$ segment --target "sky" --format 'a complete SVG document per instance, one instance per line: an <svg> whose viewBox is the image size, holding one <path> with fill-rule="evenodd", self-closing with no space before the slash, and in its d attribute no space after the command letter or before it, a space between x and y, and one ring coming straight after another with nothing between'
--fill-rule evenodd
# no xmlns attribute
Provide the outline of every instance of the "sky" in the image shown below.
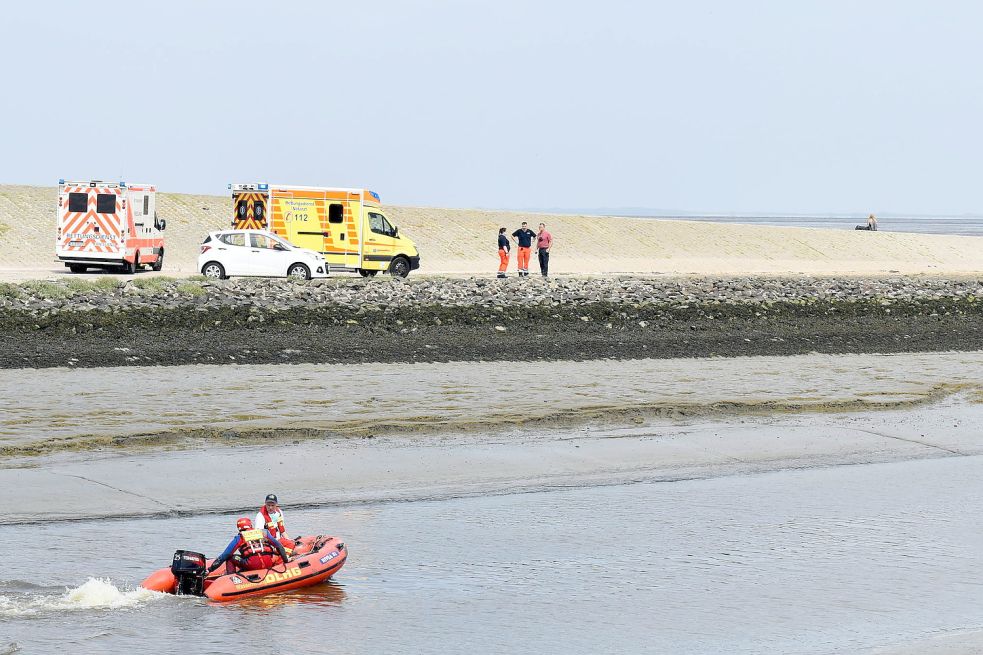
<svg viewBox="0 0 983 655"><path fill-rule="evenodd" d="M5 7L0 62L5 87L0 99L0 184L54 185L59 178L149 182L166 191L223 195L231 181L371 188L386 204L475 208L650 208L661 211L840 213L983 214L982 4L971 2L789 0L606 2L465 1L253 2L249 1L71 2L16 2Z"/></svg>

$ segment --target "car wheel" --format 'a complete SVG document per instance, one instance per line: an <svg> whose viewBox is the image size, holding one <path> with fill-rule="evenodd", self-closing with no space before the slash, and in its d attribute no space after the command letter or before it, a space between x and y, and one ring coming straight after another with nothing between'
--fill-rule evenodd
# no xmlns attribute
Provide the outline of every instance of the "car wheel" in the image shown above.
<svg viewBox="0 0 983 655"><path fill-rule="evenodd" d="M159 254L156 262L152 266L152 270L158 272L162 270L164 257L164 250L162 249Z"/></svg>
<svg viewBox="0 0 983 655"><path fill-rule="evenodd" d="M409 274L411 269L410 262L404 257L397 257L391 261L389 270L390 274L394 277L406 278Z"/></svg>
<svg viewBox="0 0 983 655"><path fill-rule="evenodd" d="M307 280L311 279L311 273L310 269L307 265L300 263L295 263L289 267L287 273L288 277Z"/></svg>
<svg viewBox="0 0 983 655"><path fill-rule="evenodd" d="M68 268L69 268L70 272L75 273L84 273L87 269L86 265L76 264L70 264Z"/></svg>
<svg viewBox="0 0 983 655"><path fill-rule="evenodd" d="M359 274L364 278L374 277L379 272L375 270L358 269Z"/></svg>
<svg viewBox="0 0 983 655"><path fill-rule="evenodd" d="M206 278L213 279L226 279L226 273L224 267L219 263L211 260L202 267L201 272Z"/></svg>

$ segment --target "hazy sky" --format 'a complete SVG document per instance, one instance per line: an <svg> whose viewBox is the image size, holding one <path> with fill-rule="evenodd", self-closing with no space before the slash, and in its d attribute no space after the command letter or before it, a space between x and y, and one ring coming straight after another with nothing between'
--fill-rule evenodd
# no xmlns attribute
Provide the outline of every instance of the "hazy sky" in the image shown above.
<svg viewBox="0 0 983 655"><path fill-rule="evenodd" d="M0 104L0 183L55 184L60 177L118 179L158 183L161 190L223 194L232 180L372 188L389 204L500 208L565 207L636 207L712 211L983 213L983 73L983 5L973 2L824 1L522 2L361 1L353 2L59 2L40 0L5 6L0 51L4 81Z"/></svg>

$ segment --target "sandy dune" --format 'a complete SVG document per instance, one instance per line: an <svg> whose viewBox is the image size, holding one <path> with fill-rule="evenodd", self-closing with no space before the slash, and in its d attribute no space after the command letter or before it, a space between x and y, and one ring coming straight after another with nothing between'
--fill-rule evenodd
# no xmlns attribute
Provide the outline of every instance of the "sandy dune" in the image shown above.
<svg viewBox="0 0 983 655"><path fill-rule="evenodd" d="M676 220L660 220L388 206L387 212L403 233L415 240L422 254L422 274L491 274L497 267L495 238L500 225L514 231L523 219L534 225L545 221L556 239L551 265L556 274L666 273L673 274L750 274L937 273L954 274L983 272L983 237L854 231L849 223L840 230L756 226ZM0 186L0 277L9 280L65 273L53 255L56 192L55 187ZM232 210L230 197L163 193L159 196L158 213L168 221L166 274L192 274L203 234L228 225Z"/></svg>

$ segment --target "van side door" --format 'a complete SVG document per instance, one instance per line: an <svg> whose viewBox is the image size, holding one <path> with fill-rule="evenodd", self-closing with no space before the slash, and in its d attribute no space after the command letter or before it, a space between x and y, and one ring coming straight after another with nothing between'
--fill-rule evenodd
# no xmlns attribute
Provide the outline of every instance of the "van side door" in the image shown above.
<svg viewBox="0 0 983 655"><path fill-rule="evenodd" d="M367 261L381 263L383 268L387 267L392 258L394 247L395 229L380 210L372 208L366 208L366 226L369 230L364 233L365 241L365 246L362 257Z"/></svg>

